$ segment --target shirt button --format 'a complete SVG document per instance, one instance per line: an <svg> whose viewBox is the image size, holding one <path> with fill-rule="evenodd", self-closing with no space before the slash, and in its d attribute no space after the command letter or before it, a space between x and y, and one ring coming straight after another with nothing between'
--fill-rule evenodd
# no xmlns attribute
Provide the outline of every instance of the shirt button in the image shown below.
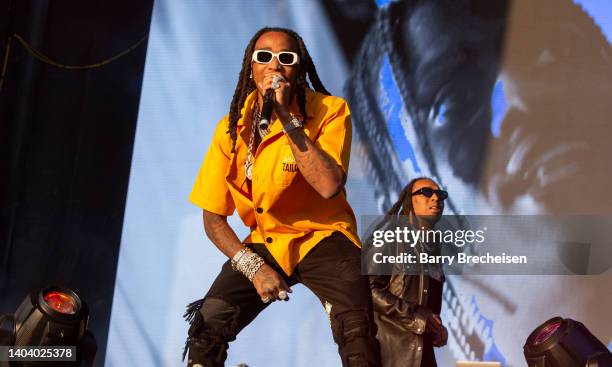
<svg viewBox="0 0 612 367"><path fill-rule="evenodd" d="M256 212L260 214L263 213L263 209L259 207L259 208L256 209Z"/></svg>
<svg viewBox="0 0 612 367"><path fill-rule="evenodd" d="M266 240L267 243L272 243L273 241L274 240L270 237L267 237Z"/></svg>

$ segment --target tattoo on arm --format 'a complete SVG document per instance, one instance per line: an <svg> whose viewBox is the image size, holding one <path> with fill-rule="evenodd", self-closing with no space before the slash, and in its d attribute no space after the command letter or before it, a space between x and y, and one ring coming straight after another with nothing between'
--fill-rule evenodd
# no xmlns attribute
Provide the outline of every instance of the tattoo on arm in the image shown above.
<svg viewBox="0 0 612 367"><path fill-rule="evenodd" d="M306 135L303 130L297 129L289 134L290 145L299 170L309 184L323 196L332 196L338 193L344 185L346 178L344 173L340 167L323 151L316 146Z"/></svg>
<svg viewBox="0 0 612 367"><path fill-rule="evenodd" d="M227 222L227 217L203 210L203 219L205 231L210 240L214 243L217 248L230 258L244 247L233 230Z"/></svg>

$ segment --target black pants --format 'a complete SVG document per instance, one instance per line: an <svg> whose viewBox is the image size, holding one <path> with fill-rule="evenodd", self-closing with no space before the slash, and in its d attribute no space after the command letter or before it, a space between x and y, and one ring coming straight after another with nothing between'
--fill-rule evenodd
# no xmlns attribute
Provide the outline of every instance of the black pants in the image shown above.
<svg viewBox="0 0 612 367"><path fill-rule="evenodd" d="M331 304L330 316L333 335L344 367L380 366L379 350L375 335L369 286L366 278L360 274L360 250L340 232L336 232L317 244L298 265L291 276L287 277L263 244L254 244L248 245L282 276L289 286L301 283L314 292L321 302ZM240 273L232 270L229 260L223 266L219 274L204 298L189 305L185 316L191 323L186 347L189 351L188 367L198 363L205 367L213 367L222 366L227 356L228 342L235 340L237 334L255 318L267 305L262 302L252 283Z"/></svg>

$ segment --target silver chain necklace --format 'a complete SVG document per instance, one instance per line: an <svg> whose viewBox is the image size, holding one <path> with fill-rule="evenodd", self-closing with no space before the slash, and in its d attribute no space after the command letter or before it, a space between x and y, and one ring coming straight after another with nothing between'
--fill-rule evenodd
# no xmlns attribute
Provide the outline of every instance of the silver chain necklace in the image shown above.
<svg viewBox="0 0 612 367"><path fill-rule="evenodd" d="M252 126L249 142L248 149L247 157L245 163L245 172L247 179L252 180L252 171L254 164L254 158L253 147L255 139L255 130L257 130L261 139L269 133L269 129L261 129L259 126L259 121L261 118L259 111L258 103L256 103L253 111Z"/></svg>

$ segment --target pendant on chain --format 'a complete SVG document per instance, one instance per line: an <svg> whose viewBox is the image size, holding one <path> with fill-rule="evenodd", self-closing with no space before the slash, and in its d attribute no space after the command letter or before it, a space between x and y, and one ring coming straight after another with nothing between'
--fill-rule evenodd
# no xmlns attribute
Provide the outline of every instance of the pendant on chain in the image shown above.
<svg viewBox="0 0 612 367"><path fill-rule="evenodd" d="M252 162L247 161L246 163L245 161L245 173L246 177L250 180L252 180L252 168L253 166Z"/></svg>

